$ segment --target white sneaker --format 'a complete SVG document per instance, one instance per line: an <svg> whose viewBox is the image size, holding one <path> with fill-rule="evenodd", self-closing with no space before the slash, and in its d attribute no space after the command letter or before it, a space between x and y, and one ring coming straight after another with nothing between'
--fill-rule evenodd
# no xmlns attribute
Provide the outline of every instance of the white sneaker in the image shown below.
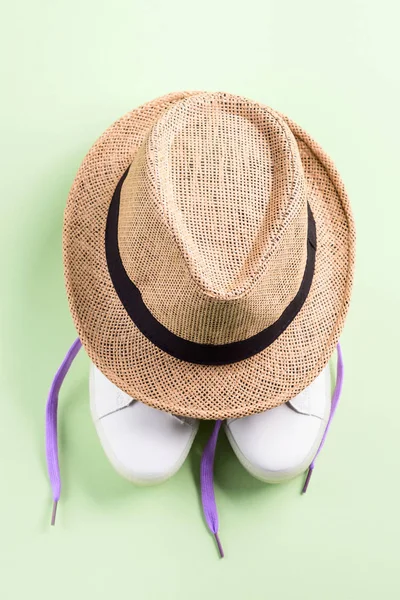
<svg viewBox="0 0 400 600"><path fill-rule="evenodd" d="M134 400L113 384L92 364L90 368L90 403L92 417L105 453L117 472L134 483L141 484L155 484L166 480L176 473L186 459L198 429L199 423L196 419L181 418L153 408Z"/></svg>
<svg viewBox="0 0 400 600"><path fill-rule="evenodd" d="M225 425L227 436L234 451L242 465L255 477L269 483L277 483L293 478L306 470L316 454L324 434L329 418L331 406L331 378L329 365L327 365L317 378L302 392L291 401L268 411L239 419L229 419Z"/></svg>

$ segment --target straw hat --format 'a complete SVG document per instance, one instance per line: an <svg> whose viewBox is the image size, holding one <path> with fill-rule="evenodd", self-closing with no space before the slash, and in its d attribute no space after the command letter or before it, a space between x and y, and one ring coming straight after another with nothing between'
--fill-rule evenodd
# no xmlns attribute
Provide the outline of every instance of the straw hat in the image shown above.
<svg viewBox="0 0 400 600"><path fill-rule="evenodd" d="M131 111L107 129L85 157L70 192L65 213L63 239L64 268L69 305L80 338L90 358L109 380L135 399L174 414L205 419L235 418L263 411L289 401L315 379L327 363L337 343L348 307L353 275L355 233L347 195L335 167L320 147L296 124L267 106L227 93L183 92L164 96Z"/></svg>

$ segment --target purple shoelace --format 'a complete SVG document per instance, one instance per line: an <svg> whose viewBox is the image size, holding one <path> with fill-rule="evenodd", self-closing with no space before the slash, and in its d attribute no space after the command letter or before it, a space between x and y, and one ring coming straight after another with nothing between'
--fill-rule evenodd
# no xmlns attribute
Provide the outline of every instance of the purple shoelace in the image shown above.
<svg viewBox="0 0 400 600"><path fill-rule="evenodd" d="M222 424L222 420L217 420L212 433L204 449L201 460L200 472L201 492L203 511L208 528L215 538L221 559L225 555L218 534L219 523L218 520L218 513L215 498L213 472L216 446L220 429Z"/></svg>
<svg viewBox="0 0 400 600"><path fill-rule="evenodd" d="M201 461L201 493L204 516L209 529L216 541L221 559L224 555L218 532L219 525L217 508L215 499L213 470L214 466L215 452L218 436L221 426L222 420L216 421L214 429L208 442L204 449ZM316 460L324 444L334 415L338 404L342 388L344 371L343 360L340 344L338 342L337 347L337 368L336 383L331 402L331 409L329 417L321 442L308 470L302 493L307 491Z"/></svg>
<svg viewBox="0 0 400 600"><path fill-rule="evenodd" d="M53 497L53 507L51 521L51 525L55 524L56 513L61 491L61 482L58 455L57 422L58 402L59 391L66 375L74 359L82 346L78 337L72 345L57 372L52 383L49 393L46 408L46 454L49 478ZM215 539L221 559L224 555L218 532L219 527L218 514L215 497L213 473L216 447L222 421L218 420L215 424L213 431L203 451L200 470L201 494L204 516L208 527ZM325 442L327 434L338 404L343 384L343 359L340 344L337 344L337 373L335 389L332 397L330 414L324 434L315 456L309 467L302 493L306 492L318 456Z"/></svg>
<svg viewBox="0 0 400 600"><path fill-rule="evenodd" d="M58 454L57 425L58 396L61 386L68 371L74 359L82 346L78 337L72 345L57 372L53 380L49 393L46 408L46 454L49 478L52 490L53 500L53 508L51 520L51 525L55 525L56 512L61 490L61 484Z"/></svg>

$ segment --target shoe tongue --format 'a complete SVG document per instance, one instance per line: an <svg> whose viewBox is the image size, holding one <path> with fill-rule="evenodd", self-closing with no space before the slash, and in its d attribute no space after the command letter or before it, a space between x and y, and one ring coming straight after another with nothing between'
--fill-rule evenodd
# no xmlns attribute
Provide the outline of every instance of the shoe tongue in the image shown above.
<svg viewBox="0 0 400 600"><path fill-rule="evenodd" d="M287 403L292 409L301 414L314 416L322 419L326 418L327 412L327 403L329 403L331 393L330 386L331 384L329 366L327 366L318 376L314 381L294 398Z"/></svg>
<svg viewBox="0 0 400 600"><path fill-rule="evenodd" d="M188 417L181 416L179 415L172 414L170 415L179 421L183 424L187 424L191 426L195 424L196 420L196 419Z"/></svg>
<svg viewBox="0 0 400 600"><path fill-rule="evenodd" d="M92 396L92 401L94 402L96 415L100 418L104 417L128 406L134 402L131 396L120 389L103 375L96 367L92 367L94 370L92 375L94 386L91 392Z"/></svg>

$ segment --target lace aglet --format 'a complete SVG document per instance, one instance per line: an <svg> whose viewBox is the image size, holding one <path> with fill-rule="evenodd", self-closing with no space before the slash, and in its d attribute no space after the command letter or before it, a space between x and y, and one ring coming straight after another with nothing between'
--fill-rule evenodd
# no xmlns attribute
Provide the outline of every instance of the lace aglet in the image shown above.
<svg viewBox="0 0 400 600"><path fill-rule="evenodd" d="M311 477L313 470L313 466L310 466L308 470L308 471L304 484L302 491L302 494L305 494L308 488Z"/></svg>
<svg viewBox="0 0 400 600"><path fill-rule="evenodd" d="M221 542L219 538L218 533L215 533L214 535L218 549L220 556L220 558L222 558L224 557L224 553Z"/></svg>
<svg viewBox="0 0 400 600"><path fill-rule="evenodd" d="M51 526L54 526L55 524L57 510L58 502L57 500L54 500L53 505L51 521Z"/></svg>

